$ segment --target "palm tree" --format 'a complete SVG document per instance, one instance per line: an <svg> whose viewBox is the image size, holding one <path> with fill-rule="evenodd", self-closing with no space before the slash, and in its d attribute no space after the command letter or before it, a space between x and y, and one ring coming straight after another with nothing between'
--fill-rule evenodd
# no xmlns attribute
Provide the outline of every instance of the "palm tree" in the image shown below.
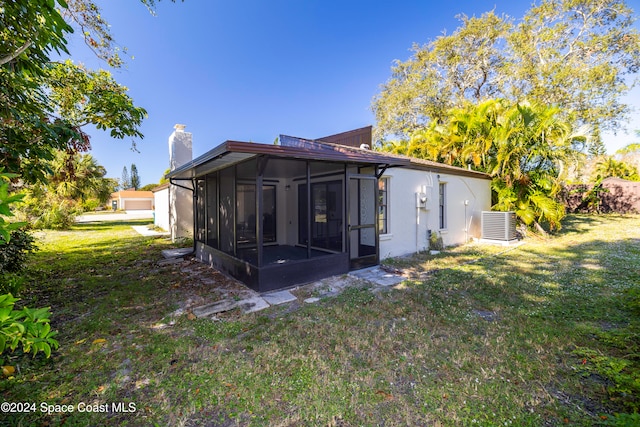
<svg viewBox="0 0 640 427"><path fill-rule="evenodd" d="M564 206L555 200L567 169L567 165L587 141L588 129L582 128L575 132L569 123L561 119L558 108L525 102L514 104L502 99L491 99L477 105L469 104L461 108L451 109L444 123L431 123L427 128L414 132L406 147L407 154L462 167L470 166L491 175L494 194L493 208L499 210L513 210L525 224L534 226L542 232L541 223L547 223L551 229L559 228L564 214Z"/></svg>
<svg viewBox="0 0 640 427"><path fill-rule="evenodd" d="M634 181L640 181L640 176L637 169L625 162L615 160L612 156L607 156L606 158L597 163L595 172L596 174L596 181L598 178L603 179L609 177L617 177Z"/></svg>
<svg viewBox="0 0 640 427"><path fill-rule="evenodd" d="M58 152L53 161L50 162L50 166L53 172L48 185L51 190L60 195L69 199L83 202L91 198L97 199L102 203L106 202L114 190L114 182L104 177L106 174L106 170L103 166L99 165L94 157L89 154L79 154L69 157L67 153L63 152Z"/></svg>

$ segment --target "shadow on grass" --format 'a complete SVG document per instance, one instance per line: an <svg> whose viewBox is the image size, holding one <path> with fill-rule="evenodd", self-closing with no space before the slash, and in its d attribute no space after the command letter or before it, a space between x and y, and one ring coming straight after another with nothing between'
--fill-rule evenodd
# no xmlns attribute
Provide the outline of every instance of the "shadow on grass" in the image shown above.
<svg viewBox="0 0 640 427"><path fill-rule="evenodd" d="M530 329L531 336L538 333L559 338L567 349L559 355L565 361L558 378L579 378L583 388L568 387L559 379L557 384L548 387L556 391L555 398L565 392L594 416L599 412L624 411L636 412L640 407L640 386L634 378L640 377L640 360L634 356L640 349L637 341L640 322L628 301L629 292L640 292L640 253L634 220L639 217L594 217L582 216L570 216L562 232L548 242L526 245L499 256L489 256L475 263L443 270L426 282L427 288L435 286L447 296L447 304L462 304L473 314L483 318L488 313L494 318L507 318Z"/></svg>

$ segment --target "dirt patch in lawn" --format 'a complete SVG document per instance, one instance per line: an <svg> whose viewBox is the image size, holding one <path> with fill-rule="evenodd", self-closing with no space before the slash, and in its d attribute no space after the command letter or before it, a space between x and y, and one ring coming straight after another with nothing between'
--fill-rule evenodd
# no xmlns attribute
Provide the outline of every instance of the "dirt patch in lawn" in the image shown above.
<svg viewBox="0 0 640 427"><path fill-rule="evenodd" d="M175 295L178 306L178 314L188 312L190 312L193 308L227 299L238 301L258 294L242 283L205 264L199 262L194 259L188 259L174 265L173 274L178 275L178 281L172 286L176 290Z"/></svg>

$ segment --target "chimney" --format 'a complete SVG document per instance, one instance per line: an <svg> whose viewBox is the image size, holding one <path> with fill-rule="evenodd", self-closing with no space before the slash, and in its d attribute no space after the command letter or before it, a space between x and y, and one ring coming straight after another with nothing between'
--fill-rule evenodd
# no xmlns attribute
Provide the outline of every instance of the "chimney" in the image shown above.
<svg viewBox="0 0 640 427"><path fill-rule="evenodd" d="M193 209L194 193L195 189L191 190L184 188L193 185L188 181L181 180L179 185L170 185L168 201L169 207L169 217L168 219L171 236L173 241L179 238L186 237L193 237ZM170 172L188 163L192 160L192 133L183 131L186 126L182 124L175 124L174 131L169 137L169 141Z"/></svg>
<svg viewBox="0 0 640 427"><path fill-rule="evenodd" d="M181 166L191 161L192 159L192 133L183 131L187 125L181 124L176 124L174 127L174 131L169 137L170 170L172 171Z"/></svg>

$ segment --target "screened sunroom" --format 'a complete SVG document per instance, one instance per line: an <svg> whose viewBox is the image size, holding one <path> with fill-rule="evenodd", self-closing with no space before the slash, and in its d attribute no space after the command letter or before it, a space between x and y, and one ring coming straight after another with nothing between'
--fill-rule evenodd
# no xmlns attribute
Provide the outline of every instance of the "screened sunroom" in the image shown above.
<svg viewBox="0 0 640 427"><path fill-rule="evenodd" d="M273 145L228 141L168 174L172 184L192 188L194 193L194 224L195 254L198 259L233 276L259 292L282 288L377 264L379 260L379 203L378 180L385 168L403 165L408 161L367 150L313 142L296 138L281 137L290 145Z"/></svg>

